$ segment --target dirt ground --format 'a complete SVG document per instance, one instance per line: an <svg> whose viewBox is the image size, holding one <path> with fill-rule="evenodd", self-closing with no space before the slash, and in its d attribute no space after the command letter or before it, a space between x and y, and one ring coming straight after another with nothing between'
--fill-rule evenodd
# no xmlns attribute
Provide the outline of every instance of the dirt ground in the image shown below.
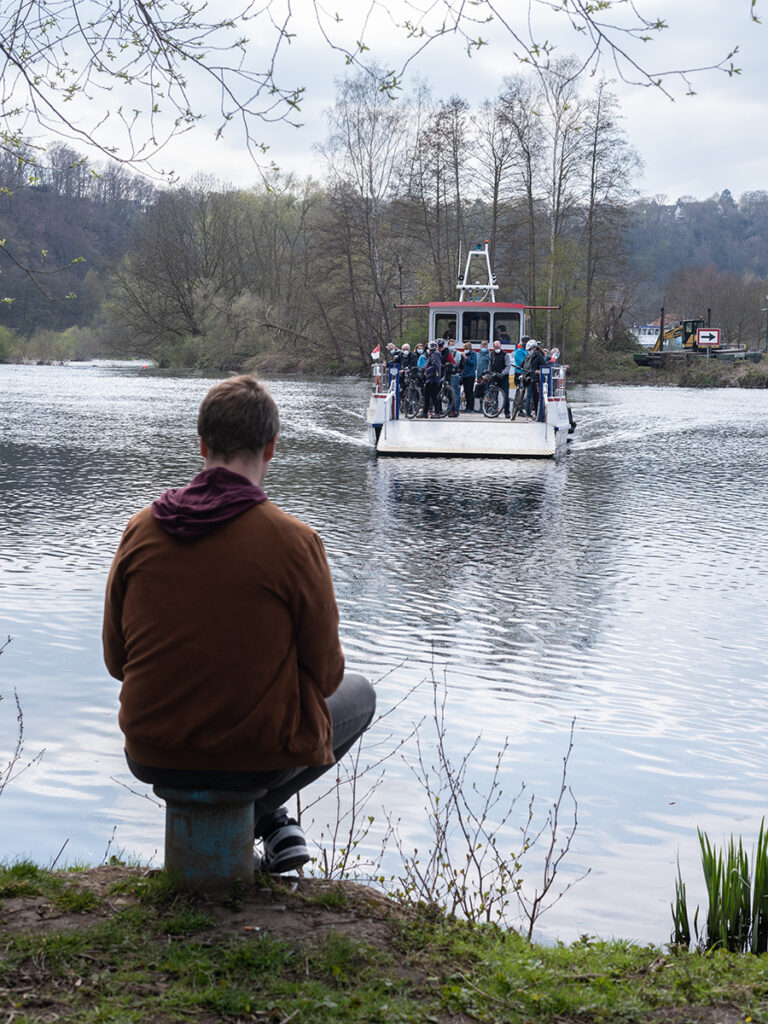
<svg viewBox="0 0 768 1024"><path fill-rule="evenodd" d="M283 881L275 888L258 884L244 889L241 897L234 901L197 895L198 905L216 921L210 934L214 939L261 931L288 941L315 937L320 941L329 930L341 931L355 939L377 945L386 945L390 936L390 927L386 922L395 914L402 916L405 912L398 904L364 886L349 882L342 883L296 877ZM146 875L148 870L117 865L105 865L80 872L67 874L68 884L95 894L100 902L94 909L74 913L63 910L43 897L5 898L0 906L0 931L10 934L30 929L37 931L87 928L136 901L135 896L112 893L116 883ZM325 894L337 893L342 885L346 906L343 910L319 906L313 901Z"/></svg>
<svg viewBox="0 0 768 1024"><path fill-rule="evenodd" d="M258 884L244 889L236 900L197 896L198 905L214 921L205 934L208 940L254 937L254 933L264 933L293 945L321 945L329 932L342 933L356 940L389 951L396 925L411 913L406 907L361 884L296 877L280 879L278 885ZM0 937L27 931L41 932L86 929L137 902L136 894L115 892L116 883L134 879L148 873L148 869L126 867L121 865L105 865L76 873L67 873L68 885L79 887L99 898L96 906L83 912L67 912L43 897L5 898L0 905ZM743 1024L744 1019L733 1006L720 1005L708 1007L691 1007L678 1011L667 1009L646 1015L643 1024L673 1024L684 1021L688 1024ZM441 1024L470 1024L474 1018L446 1013L440 1016ZM419 969L403 957L400 969L403 977L411 976L418 981ZM206 1017L199 1017L195 1024L218 1024ZM34 977L27 977L27 993L34 989ZM552 1024L577 1024L562 1018ZM322 906L324 898L332 905ZM588 1024L584 1018L577 1023Z"/></svg>

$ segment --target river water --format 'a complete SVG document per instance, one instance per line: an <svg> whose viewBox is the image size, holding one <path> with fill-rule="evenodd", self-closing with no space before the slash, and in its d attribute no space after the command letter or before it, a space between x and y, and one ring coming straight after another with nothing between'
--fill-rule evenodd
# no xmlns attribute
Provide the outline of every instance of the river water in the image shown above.
<svg viewBox="0 0 768 1024"><path fill-rule="evenodd" d="M319 530L325 542L336 585L347 663L378 681L379 707L389 713L368 735L363 760L386 759L365 781L379 781L364 812L375 820L357 850L372 856L392 821L404 848L427 849L429 819L417 767L437 764L431 717L435 687L445 700L445 745L455 766L467 755L467 789L488 787L498 752L508 741L499 779L503 802L527 785L499 839L514 850L532 793L536 825L559 792L571 725L575 731L566 778L577 804L578 825L553 893L589 870L540 921L537 935L570 940L582 934L666 942L678 858L694 904L704 899L699 879L697 825L718 841L734 832L752 845L767 807L766 604L765 515L768 472L768 392L581 386L570 391L578 428L567 453L556 461L377 460L370 451L365 428L366 383L346 380L269 382L282 414L282 434L266 487L272 499ZM200 468L195 432L196 407L212 380L125 364L49 367L0 366L0 635L14 638L0 658L0 768L7 763L16 737L15 690L22 706L25 750L20 766L44 748L44 756L8 784L0 796L0 858L94 864L113 854L155 864L162 861L163 810L125 768L116 717L118 686L103 669L99 643L105 576L127 517L166 488L183 484ZM327 843L333 797L304 812L310 835ZM533 891L545 843L542 838L522 868L524 883ZM391 837L380 872L398 873L397 844ZM575 808L567 793L562 806L558 847Z"/></svg>

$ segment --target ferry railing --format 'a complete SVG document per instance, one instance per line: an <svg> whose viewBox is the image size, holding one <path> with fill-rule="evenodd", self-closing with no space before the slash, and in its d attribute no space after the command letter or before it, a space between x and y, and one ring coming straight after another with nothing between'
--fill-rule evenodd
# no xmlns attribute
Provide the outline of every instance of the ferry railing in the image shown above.
<svg viewBox="0 0 768 1024"><path fill-rule="evenodd" d="M540 377L539 398L536 420L541 421L545 420L545 404L547 399L565 399L566 394L565 385L566 368L562 365L551 365L542 366L539 372Z"/></svg>
<svg viewBox="0 0 768 1024"><path fill-rule="evenodd" d="M394 393L394 400L393 419L399 419L400 401L400 368L398 365L388 366L389 378L389 393Z"/></svg>
<svg viewBox="0 0 768 1024"><path fill-rule="evenodd" d="M386 393L384 386L384 368L380 362L374 362L372 366L372 370L373 392L376 397L383 397Z"/></svg>

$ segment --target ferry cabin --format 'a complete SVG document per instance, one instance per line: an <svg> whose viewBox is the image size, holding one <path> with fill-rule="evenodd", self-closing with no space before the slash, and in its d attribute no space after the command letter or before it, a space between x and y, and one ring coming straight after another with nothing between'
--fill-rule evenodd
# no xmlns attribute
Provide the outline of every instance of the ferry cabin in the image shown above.
<svg viewBox="0 0 768 1024"><path fill-rule="evenodd" d="M471 342L474 348L478 349L483 341L487 341L491 347L494 340L499 339L504 350L512 351L525 334L526 320L524 304L493 302L429 302L429 331L427 340L455 338L458 343Z"/></svg>

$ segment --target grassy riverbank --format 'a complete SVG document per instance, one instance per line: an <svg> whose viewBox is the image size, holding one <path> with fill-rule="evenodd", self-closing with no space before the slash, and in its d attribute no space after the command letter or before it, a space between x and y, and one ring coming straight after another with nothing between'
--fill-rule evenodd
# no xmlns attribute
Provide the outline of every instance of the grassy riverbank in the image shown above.
<svg viewBox="0 0 768 1024"><path fill-rule="evenodd" d="M163 874L114 864L81 871L45 871L27 863L0 870L0 1020L23 1024L57 1021L162 1024L193 1021L199 1024L266 1022L273 1024L440 1022L552 1022L705 1022L721 1024L768 1021L768 962L765 957L682 953L619 942L603 943L587 937L570 946L531 946L516 935L489 926L472 928L429 908L406 908L360 885L305 879L279 884L265 877L222 902L180 894Z"/></svg>
<svg viewBox="0 0 768 1024"><path fill-rule="evenodd" d="M768 389L768 360L765 356L757 363L743 360L731 361L695 357L666 369L638 366L634 361L632 353L616 352L605 354L601 360L593 363L584 372L575 366L570 367L568 377L569 384L617 384L704 388L719 388L723 387Z"/></svg>

